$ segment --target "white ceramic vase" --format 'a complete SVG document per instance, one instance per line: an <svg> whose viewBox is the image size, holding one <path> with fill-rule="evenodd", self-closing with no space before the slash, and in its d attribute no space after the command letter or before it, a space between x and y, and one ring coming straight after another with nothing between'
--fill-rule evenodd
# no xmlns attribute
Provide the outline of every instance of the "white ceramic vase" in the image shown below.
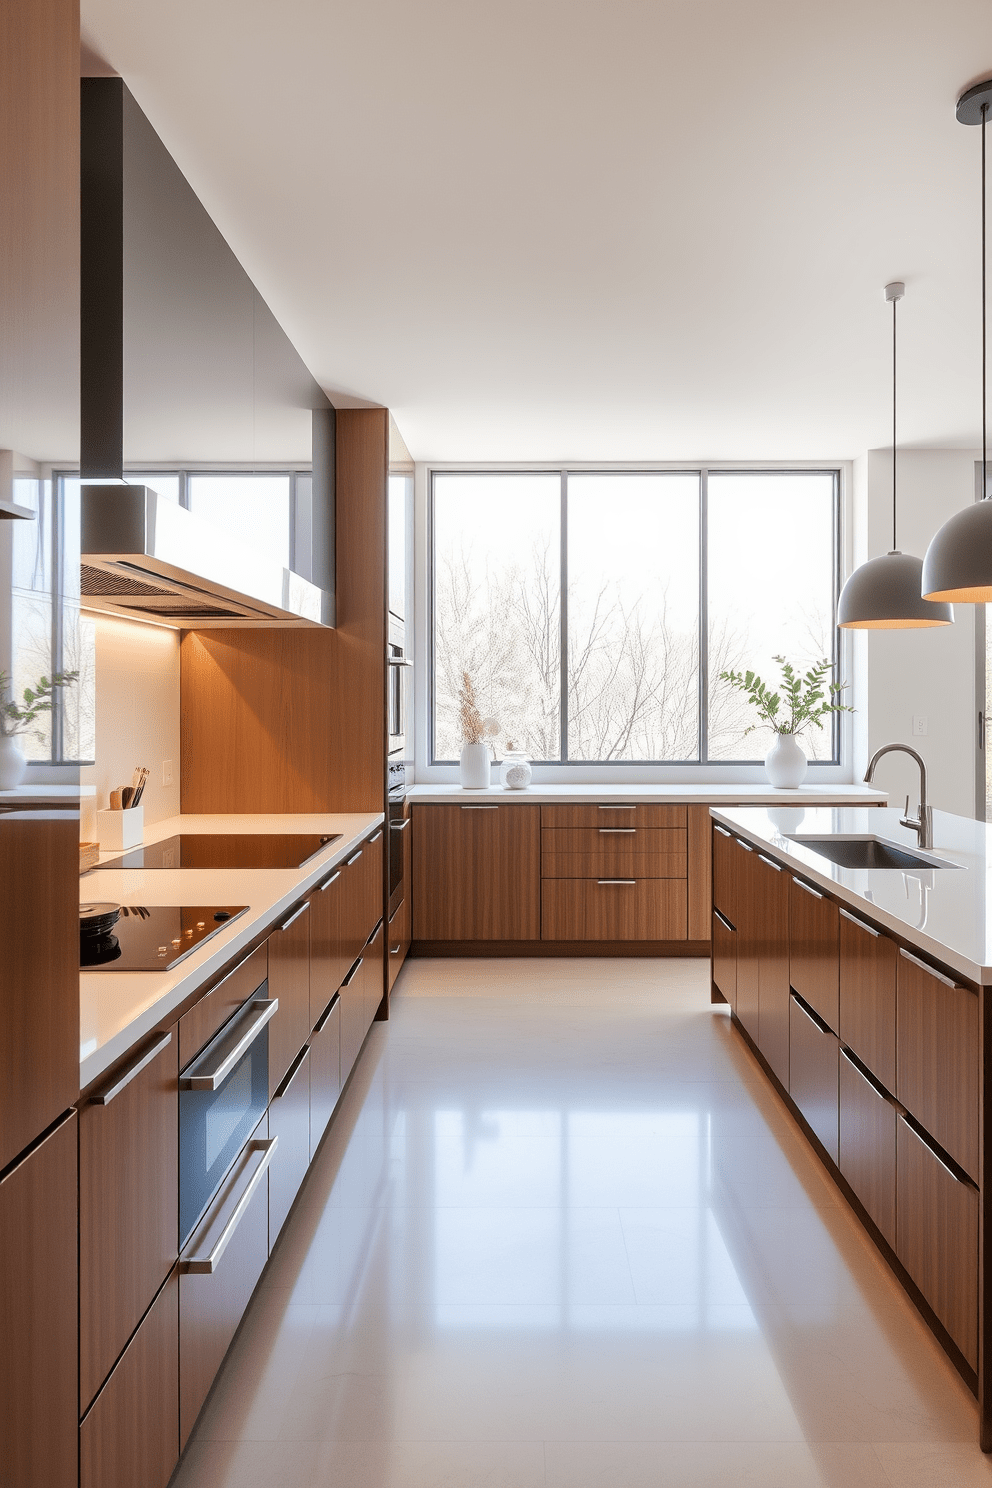
<svg viewBox="0 0 992 1488"><path fill-rule="evenodd" d="M13 736L0 736L0 790L11 790L20 785L26 773L27 763Z"/></svg>
<svg viewBox="0 0 992 1488"><path fill-rule="evenodd" d="M508 751L503 758L500 768L500 780L503 787L507 789L527 789L532 781L532 766L525 753L521 751Z"/></svg>
<svg viewBox="0 0 992 1488"><path fill-rule="evenodd" d="M485 789L489 787L491 759L489 744L481 743L465 743L462 748L460 759L460 784L463 789Z"/></svg>
<svg viewBox="0 0 992 1488"><path fill-rule="evenodd" d="M808 763L806 756L795 735L786 733L777 733L774 742L765 757L765 767L769 783L774 787L780 789L796 789L801 785L806 774Z"/></svg>

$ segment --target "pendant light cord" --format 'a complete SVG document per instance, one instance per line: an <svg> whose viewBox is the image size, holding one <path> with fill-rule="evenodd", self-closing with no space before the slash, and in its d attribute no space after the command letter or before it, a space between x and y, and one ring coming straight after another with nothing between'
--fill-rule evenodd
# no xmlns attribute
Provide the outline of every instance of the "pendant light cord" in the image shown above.
<svg viewBox="0 0 992 1488"><path fill-rule="evenodd" d="M896 425L897 393L896 370L897 365L896 356L897 341L896 336L896 315L898 299L893 296L892 303L892 377L893 397L892 420L892 502L893 506L892 517L892 553L897 552L896 514L897 510L896 487L896 456L897 444Z"/></svg>

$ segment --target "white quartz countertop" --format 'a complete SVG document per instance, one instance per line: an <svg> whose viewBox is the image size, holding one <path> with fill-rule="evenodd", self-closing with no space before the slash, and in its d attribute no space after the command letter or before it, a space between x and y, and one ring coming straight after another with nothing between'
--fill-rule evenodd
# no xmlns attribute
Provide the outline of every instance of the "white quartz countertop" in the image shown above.
<svg viewBox="0 0 992 1488"><path fill-rule="evenodd" d="M36 786L26 783L12 789L0 791L0 808L27 807L38 805L78 807L82 798L95 793L94 787L81 787L77 785L58 785L40 784Z"/></svg>
<svg viewBox="0 0 992 1488"><path fill-rule="evenodd" d="M974 820L938 811L933 812L934 847L922 854L950 866L906 869L862 870L841 867L810 848L790 839L796 834L804 836L875 835L906 851L919 853L916 831L900 826L900 809L823 808L751 808L729 809L713 807L710 815L812 884L824 888L861 917L894 934L972 982L992 985L992 926L989 870L992 863L992 827Z"/></svg>
<svg viewBox="0 0 992 1488"><path fill-rule="evenodd" d="M261 933L265 927L294 906L384 818L382 813L223 815L179 815L145 828L145 845L180 833L261 833L342 834L301 869L261 869L94 870L80 878L80 903L95 899L131 905L247 904L249 910L170 971L116 972L101 969L80 972L80 1085L84 1089ZM102 859L121 855L104 852Z"/></svg>
<svg viewBox="0 0 992 1488"><path fill-rule="evenodd" d="M545 804L639 802L665 804L710 804L746 802L750 804L864 804L873 802L884 804L888 798L885 792L863 784L811 784L796 790L775 789L764 783L748 784L559 784L533 785L525 790L509 790L496 783L483 790L467 790L456 784L417 784L406 793L413 803L448 804L478 800L495 800L523 804Z"/></svg>

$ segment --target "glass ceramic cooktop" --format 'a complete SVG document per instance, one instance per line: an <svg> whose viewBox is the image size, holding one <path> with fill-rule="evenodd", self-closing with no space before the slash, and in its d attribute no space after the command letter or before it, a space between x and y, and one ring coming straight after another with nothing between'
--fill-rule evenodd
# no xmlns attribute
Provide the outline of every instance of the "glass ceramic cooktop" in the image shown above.
<svg viewBox="0 0 992 1488"><path fill-rule="evenodd" d="M169 970L246 911L247 906L145 906L90 903L80 906L80 969L129 971Z"/></svg>
<svg viewBox="0 0 992 1488"><path fill-rule="evenodd" d="M325 847L339 840L341 834L324 835L282 834L196 834L182 833L156 843L140 846L95 866L100 869L213 869L217 868L286 869L301 867Z"/></svg>

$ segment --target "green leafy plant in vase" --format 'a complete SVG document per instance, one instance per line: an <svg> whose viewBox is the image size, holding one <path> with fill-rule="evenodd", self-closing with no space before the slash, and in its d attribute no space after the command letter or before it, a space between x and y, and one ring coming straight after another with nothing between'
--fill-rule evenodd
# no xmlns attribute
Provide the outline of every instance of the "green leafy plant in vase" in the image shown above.
<svg viewBox="0 0 992 1488"><path fill-rule="evenodd" d="M13 697L10 675L0 669L0 790L14 789L23 780L27 765L24 755L15 741L17 735L28 732L42 714L51 711L56 689L65 687L76 681L79 672L74 671L52 675L51 679L43 675L34 685L25 688L20 702Z"/></svg>
<svg viewBox="0 0 992 1488"><path fill-rule="evenodd" d="M722 671L719 678L745 695L758 714L758 720L745 730L745 736L764 724L775 730L776 737L764 760L770 784L777 788L797 789L805 776L808 762L797 736L812 727L822 730L825 718L834 713L855 711L839 699L848 684L829 680L832 664L825 658L805 671L795 667L780 654L772 658L780 665L781 679L773 691L755 671Z"/></svg>

